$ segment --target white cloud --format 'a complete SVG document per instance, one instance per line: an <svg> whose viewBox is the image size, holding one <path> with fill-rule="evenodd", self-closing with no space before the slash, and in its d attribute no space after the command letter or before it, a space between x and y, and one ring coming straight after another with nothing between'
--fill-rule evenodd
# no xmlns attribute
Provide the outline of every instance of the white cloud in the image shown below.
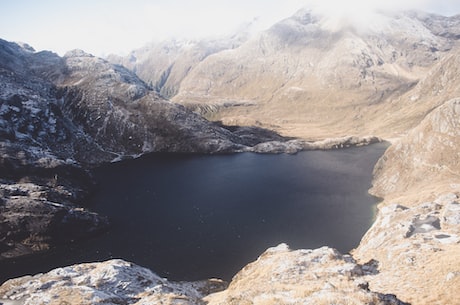
<svg viewBox="0 0 460 305"><path fill-rule="evenodd" d="M307 0L306 7L307 7L326 17L322 21L323 27L332 31L336 31L340 29L344 26L352 26L359 30L368 30L374 28L381 29L384 24L388 21L386 17L378 13L383 11L390 12L394 11L415 10L432 12L446 14L460 10L460 1L456 0L439 0L435 1L431 0Z"/></svg>
<svg viewBox="0 0 460 305"><path fill-rule="evenodd" d="M398 11L405 10L417 10L426 11L449 15L460 13L460 1L456 0L306 0L307 5L313 6L322 11L330 14L339 15L358 16L359 14L373 12L380 10L394 10Z"/></svg>

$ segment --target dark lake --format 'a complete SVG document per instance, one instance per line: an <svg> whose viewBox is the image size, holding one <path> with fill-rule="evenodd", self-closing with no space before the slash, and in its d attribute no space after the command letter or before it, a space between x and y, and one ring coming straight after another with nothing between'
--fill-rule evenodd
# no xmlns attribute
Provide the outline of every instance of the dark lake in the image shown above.
<svg viewBox="0 0 460 305"><path fill-rule="evenodd" d="M285 241L292 249L303 248L315 248L327 245L346 253L357 246L362 236L371 225L377 200L368 194L371 183L373 166L386 148L386 144L376 144L364 147L329 151L314 151L302 152L295 155L265 155L249 153L218 155L154 154L142 158L103 166L93 171L99 183L99 190L91 199L91 209L109 217L113 223L110 231L89 240L65 246L35 257L2 263L0 281L20 275L47 271L53 268L81 262L99 261L114 258L122 258L152 269L161 276L174 280L195 280L216 277L228 280L245 265L254 260L267 248Z"/></svg>

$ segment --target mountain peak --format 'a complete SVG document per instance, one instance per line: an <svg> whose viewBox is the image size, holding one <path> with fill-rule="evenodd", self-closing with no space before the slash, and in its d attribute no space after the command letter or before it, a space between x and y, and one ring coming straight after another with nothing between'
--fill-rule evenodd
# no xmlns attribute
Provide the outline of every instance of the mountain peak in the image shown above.
<svg viewBox="0 0 460 305"><path fill-rule="evenodd" d="M32 52L33 53L37 51L30 45L26 43L22 42L16 42L17 45L21 47L24 51Z"/></svg>

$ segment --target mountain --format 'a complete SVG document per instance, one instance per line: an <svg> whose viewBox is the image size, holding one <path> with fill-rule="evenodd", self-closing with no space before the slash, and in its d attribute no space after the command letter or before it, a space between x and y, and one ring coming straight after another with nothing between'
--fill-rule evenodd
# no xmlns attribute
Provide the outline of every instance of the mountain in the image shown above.
<svg viewBox="0 0 460 305"><path fill-rule="evenodd" d="M216 53L237 48L251 37L257 24L257 20L243 25L234 33L228 36L218 39L188 40L173 40L156 43L152 43L141 48L133 51L127 56L109 55L107 58L110 62L124 66L136 73L140 77L154 88L162 95L169 98L177 94L182 81L188 74L191 69L209 56Z"/></svg>
<svg viewBox="0 0 460 305"><path fill-rule="evenodd" d="M225 129L210 123L179 105L174 104L162 98L134 74L121 66L115 66L101 59L80 51L69 52L62 58L50 52L35 52L23 49L17 45L2 41L2 48L1 117L2 131L6 146L23 145L27 151L32 147L54 154L63 159L70 158L83 163L95 163L133 156L152 151L213 152L235 148L238 138Z"/></svg>
<svg viewBox="0 0 460 305"><path fill-rule="evenodd" d="M213 52L202 60L184 62L184 58L169 57L172 67L186 66L188 73L175 87L179 88L171 100L181 103L213 120L219 120L231 125L257 125L277 130L285 135L314 139L332 136L375 134L390 138L416 125L436 105L421 105L417 112L421 115L405 117L404 123L395 124L401 117L399 113L412 110L412 106L406 99L422 80L440 66L446 57L458 55L458 42L460 35L460 16L445 17L417 12L393 13L379 13L367 26L356 26L352 23L331 29L328 19L312 10L304 9L257 35L250 38L234 48ZM150 79L159 79L150 73ZM153 72L154 66L148 65ZM158 54L152 51L152 57Z"/></svg>

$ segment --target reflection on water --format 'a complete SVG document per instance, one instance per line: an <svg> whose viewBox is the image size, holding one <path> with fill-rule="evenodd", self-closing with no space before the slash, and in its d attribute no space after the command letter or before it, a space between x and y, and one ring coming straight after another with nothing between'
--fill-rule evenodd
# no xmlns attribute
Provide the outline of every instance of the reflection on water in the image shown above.
<svg viewBox="0 0 460 305"><path fill-rule="evenodd" d="M366 193L370 187L373 166L385 149L385 145L377 144L366 147L331 151L302 152L296 155L264 155L248 153L224 155L196 155L158 154L98 168L94 171L96 179L100 182L100 189L91 199L92 209L110 217L113 225L110 231L90 240L69 245L40 256L10 262L1 266L2 280L14 276L48 270L52 268L80 262L97 261L113 258L122 258L152 269L162 276L175 280L194 280L215 277L229 279L246 264L253 260L267 248L285 242L292 248L314 248L326 245L334 247L345 253L356 246L371 223L376 199Z"/></svg>

